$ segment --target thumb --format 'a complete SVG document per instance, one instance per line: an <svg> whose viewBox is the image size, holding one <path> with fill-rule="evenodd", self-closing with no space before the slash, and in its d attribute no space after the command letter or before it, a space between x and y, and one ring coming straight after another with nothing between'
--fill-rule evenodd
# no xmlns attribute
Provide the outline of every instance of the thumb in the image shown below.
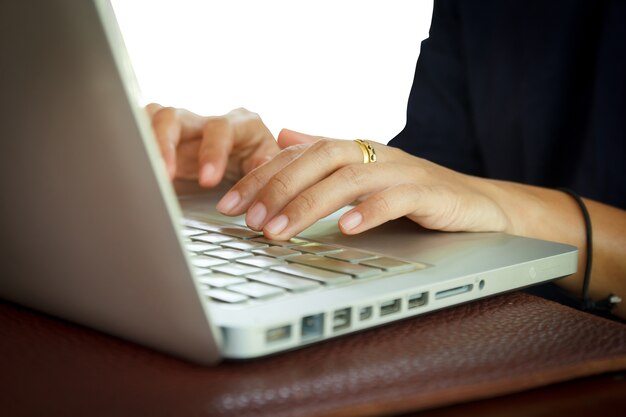
<svg viewBox="0 0 626 417"><path fill-rule="evenodd" d="M306 134L287 129L282 129L279 134L277 140L279 147L282 149L298 144L302 144L313 143L319 140L321 137Z"/></svg>

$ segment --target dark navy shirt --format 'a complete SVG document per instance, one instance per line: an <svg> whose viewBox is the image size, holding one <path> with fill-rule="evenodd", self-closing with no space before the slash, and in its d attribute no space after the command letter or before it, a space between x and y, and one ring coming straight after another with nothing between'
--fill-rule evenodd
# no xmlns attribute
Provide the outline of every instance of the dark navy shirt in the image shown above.
<svg viewBox="0 0 626 417"><path fill-rule="evenodd" d="M423 42L408 105L406 128L389 143L408 152L459 171L475 175L549 187L568 187L587 197L626 209L626 2L593 0L447 1L435 0L430 36Z"/></svg>

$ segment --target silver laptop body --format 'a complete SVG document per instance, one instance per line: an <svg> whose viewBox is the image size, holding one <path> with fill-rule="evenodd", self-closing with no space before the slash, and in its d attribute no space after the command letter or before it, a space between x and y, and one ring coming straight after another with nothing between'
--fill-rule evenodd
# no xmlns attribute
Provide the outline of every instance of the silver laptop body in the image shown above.
<svg viewBox="0 0 626 417"><path fill-rule="evenodd" d="M333 255L353 247L375 259L390 259L410 266L396 270L381 268L381 276L349 277L336 285L313 279L310 291L292 291L282 288L279 297L247 297L245 302L223 303L207 295L212 290L203 283L215 271L195 267L199 255L188 255L189 239L181 230L200 231L207 221L209 232L230 223L243 225L242 218L229 219L214 212L215 203L225 188L180 193L177 198L158 153L147 116L140 105L132 71L111 9L107 1L39 1L0 3L0 109L2 144L0 169L2 252L1 298L94 328L202 364L216 363L221 357L246 358L282 351L340 335L565 276L576 271L577 249L571 246L495 233L441 233L426 231L408 220L395 221L358 236L342 236L335 225L338 214L323 220L302 234L300 244L334 245ZM285 265L296 266L285 257ZM239 240L259 239L253 236Z"/></svg>

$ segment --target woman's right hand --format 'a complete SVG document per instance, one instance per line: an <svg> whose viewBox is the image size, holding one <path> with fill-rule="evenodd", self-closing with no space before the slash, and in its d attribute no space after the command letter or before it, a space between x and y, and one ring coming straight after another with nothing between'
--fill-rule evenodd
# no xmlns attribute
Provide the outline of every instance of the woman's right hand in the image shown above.
<svg viewBox="0 0 626 417"><path fill-rule="evenodd" d="M495 199L490 197L488 190L494 188L483 180L453 171L389 146L373 142L378 160L373 163L364 163L361 149L357 142L317 137L283 129L278 140L283 151L270 161L243 178L218 202L217 209L227 216L246 214L246 222L251 229L262 231L270 239L283 240L293 237L318 220L357 200L359 204L344 214L339 221L339 229L346 234L355 234L363 232L390 220L405 216L426 228L445 231L513 231L509 218Z"/></svg>
<svg viewBox="0 0 626 417"><path fill-rule="evenodd" d="M151 103L146 108L151 120L159 147L171 179L179 178L197 180L202 186L211 187L216 185L225 177L233 181L242 177L277 154L280 150L274 137L257 114L242 108L234 110L222 116L204 117L183 109L162 106L156 103Z"/></svg>

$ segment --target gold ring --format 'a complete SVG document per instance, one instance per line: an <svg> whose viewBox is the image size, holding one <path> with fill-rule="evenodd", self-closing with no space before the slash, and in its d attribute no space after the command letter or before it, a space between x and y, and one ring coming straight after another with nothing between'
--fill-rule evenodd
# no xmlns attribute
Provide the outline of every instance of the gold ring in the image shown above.
<svg viewBox="0 0 626 417"><path fill-rule="evenodd" d="M372 145L365 141L360 139L355 139L354 141L360 146L363 156L363 163L365 164L377 161L376 153Z"/></svg>

